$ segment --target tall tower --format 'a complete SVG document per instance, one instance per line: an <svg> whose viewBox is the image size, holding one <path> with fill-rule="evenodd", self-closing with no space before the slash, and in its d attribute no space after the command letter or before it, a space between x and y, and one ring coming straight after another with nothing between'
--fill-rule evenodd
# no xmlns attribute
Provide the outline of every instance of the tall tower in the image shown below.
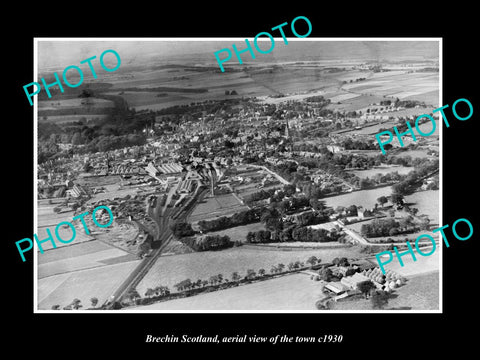
<svg viewBox="0 0 480 360"><path fill-rule="evenodd" d="M284 133L285 138L289 139L290 136L289 131L288 119L286 119L285 134Z"/></svg>

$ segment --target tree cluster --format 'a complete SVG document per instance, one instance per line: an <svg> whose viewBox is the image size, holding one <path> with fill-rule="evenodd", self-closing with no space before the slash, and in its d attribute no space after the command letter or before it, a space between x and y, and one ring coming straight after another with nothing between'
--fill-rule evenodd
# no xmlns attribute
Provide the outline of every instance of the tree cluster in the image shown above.
<svg viewBox="0 0 480 360"><path fill-rule="evenodd" d="M174 235L178 238L193 236L195 233L190 223L182 222L176 222L178 223L174 223L171 227L171 229Z"/></svg>
<svg viewBox="0 0 480 360"><path fill-rule="evenodd" d="M422 228L421 227L413 225L411 218L407 218L403 219L400 222L388 217L387 219L377 219L373 220L370 224L363 224L361 227L361 233L363 236L370 237L393 236L400 234L410 233L418 231ZM428 226L427 222L423 228L429 227Z"/></svg>
<svg viewBox="0 0 480 360"><path fill-rule="evenodd" d="M314 229L304 226L292 226L280 231L274 231L262 230L254 232L249 232L246 237L247 243L259 243L282 242L331 242L338 241L342 235L342 234L336 231L330 231L323 229Z"/></svg>
<svg viewBox="0 0 480 360"><path fill-rule="evenodd" d="M238 226L249 224L260 220L261 209L257 208L254 208L236 213L229 217L223 216L215 219L209 220L202 220L198 222L198 226L200 227L201 231L206 232L216 231Z"/></svg>
<svg viewBox="0 0 480 360"><path fill-rule="evenodd" d="M180 241L195 251L206 251L213 250L211 251L219 250L231 247L234 245L234 242L230 240L229 236L225 235L224 236L218 235L208 235L200 238L192 237L185 237L180 239Z"/></svg>

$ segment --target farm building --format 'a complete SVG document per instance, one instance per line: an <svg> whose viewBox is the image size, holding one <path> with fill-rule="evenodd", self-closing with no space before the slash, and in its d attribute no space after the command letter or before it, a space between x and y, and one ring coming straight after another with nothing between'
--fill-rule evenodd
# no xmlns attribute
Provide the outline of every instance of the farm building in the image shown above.
<svg viewBox="0 0 480 360"><path fill-rule="evenodd" d="M343 277L341 280L341 283L346 286L352 289L356 289L358 284L364 281L367 281L371 279L368 277L359 273L355 273L354 275L350 276Z"/></svg>
<svg viewBox="0 0 480 360"><path fill-rule="evenodd" d="M325 284L325 289L326 289L332 292L336 295L342 294L343 293L350 289L351 288L347 286L340 282L329 282L326 286Z"/></svg>

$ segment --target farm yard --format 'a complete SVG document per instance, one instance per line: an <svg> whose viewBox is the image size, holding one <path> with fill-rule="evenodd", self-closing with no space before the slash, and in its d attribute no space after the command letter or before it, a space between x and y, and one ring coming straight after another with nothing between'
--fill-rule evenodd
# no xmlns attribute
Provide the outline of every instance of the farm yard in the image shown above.
<svg viewBox="0 0 480 360"><path fill-rule="evenodd" d="M439 309L439 271L433 271L412 276L408 276L406 284L396 289L394 293L395 297L389 300L387 305L385 306L385 310L435 310ZM331 310L345 311L352 310L363 310L367 311L372 310L372 305L370 300L362 299L354 299L342 301L333 302Z"/></svg>

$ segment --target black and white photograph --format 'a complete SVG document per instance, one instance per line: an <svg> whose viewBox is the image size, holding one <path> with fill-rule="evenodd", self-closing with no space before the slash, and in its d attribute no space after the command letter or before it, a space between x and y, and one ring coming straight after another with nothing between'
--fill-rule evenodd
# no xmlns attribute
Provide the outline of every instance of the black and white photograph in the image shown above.
<svg viewBox="0 0 480 360"><path fill-rule="evenodd" d="M36 247L37 311L104 310L141 311L440 311L440 234L415 240L440 225L440 136L439 115L440 99L441 39L290 39L286 45L281 37L256 42L262 51L273 45L272 53L253 56L247 51L220 65L211 54L221 49L227 56L233 44L248 50L245 40L144 39L130 40L103 39L37 39L38 78L44 86L37 98L37 239L46 240ZM63 74L63 83L80 85L71 88L56 82L53 73ZM412 134L408 132L407 121L414 125ZM49 241L47 230L57 235ZM408 254L408 242L416 250ZM404 135L396 137L394 127ZM79 66L65 71L71 63Z"/></svg>
<svg viewBox="0 0 480 360"><path fill-rule="evenodd" d="M7 347L18 352L32 347L34 355L54 359L67 356L88 357L235 356L285 355L331 357L385 356L394 352L431 357L448 346L468 351L475 343L475 331L467 328L475 313L478 242L478 179L476 172L478 125L476 22L472 5L457 3L446 6L414 3L242 3L136 3L74 4L33 4L12 12L16 24L4 22L5 100L2 132L4 193L4 298Z"/></svg>

